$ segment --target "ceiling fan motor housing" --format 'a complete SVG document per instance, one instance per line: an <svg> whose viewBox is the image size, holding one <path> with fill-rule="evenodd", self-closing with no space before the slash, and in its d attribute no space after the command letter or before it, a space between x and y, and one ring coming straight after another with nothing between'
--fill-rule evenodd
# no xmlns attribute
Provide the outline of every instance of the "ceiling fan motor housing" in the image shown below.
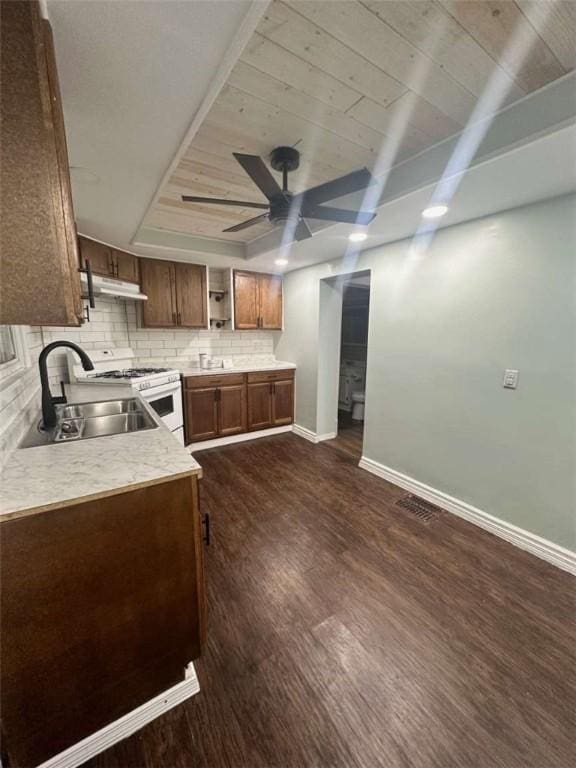
<svg viewBox="0 0 576 768"><path fill-rule="evenodd" d="M291 172L299 168L300 156L299 151L292 147L286 146L282 146L274 149L270 155L270 164L273 169L280 172Z"/></svg>

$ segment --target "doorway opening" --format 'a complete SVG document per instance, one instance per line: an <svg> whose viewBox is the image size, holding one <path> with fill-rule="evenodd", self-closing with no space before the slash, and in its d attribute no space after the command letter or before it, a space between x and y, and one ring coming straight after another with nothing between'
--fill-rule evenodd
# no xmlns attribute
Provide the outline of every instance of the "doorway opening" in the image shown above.
<svg viewBox="0 0 576 768"><path fill-rule="evenodd" d="M338 400L338 419L337 436L332 445L357 459L361 459L364 431L366 366L367 360L370 296L370 272L353 273L342 280L342 299L340 345L340 358Z"/></svg>

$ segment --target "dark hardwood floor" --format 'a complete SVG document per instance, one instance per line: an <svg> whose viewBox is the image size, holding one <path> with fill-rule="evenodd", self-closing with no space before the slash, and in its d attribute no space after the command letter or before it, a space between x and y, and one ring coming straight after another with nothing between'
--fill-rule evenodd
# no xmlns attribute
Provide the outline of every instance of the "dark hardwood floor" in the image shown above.
<svg viewBox="0 0 576 768"><path fill-rule="evenodd" d="M282 435L197 454L205 472L201 502L212 517L214 536L207 555L209 616L207 652L196 664L202 692L87 764L92 768L315 767L325 766L407 768L569 768L576 764L576 708L574 602L575 580L567 574L446 512L428 525L394 504L406 494L400 489L359 469L356 458L323 444L314 445L293 435Z"/></svg>
<svg viewBox="0 0 576 768"><path fill-rule="evenodd" d="M338 430L337 437L331 440L326 441L325 445L345 453L358 460L361 458L362 454L364 423L352 419L350 413L343 411L338 411Z"/></svg>

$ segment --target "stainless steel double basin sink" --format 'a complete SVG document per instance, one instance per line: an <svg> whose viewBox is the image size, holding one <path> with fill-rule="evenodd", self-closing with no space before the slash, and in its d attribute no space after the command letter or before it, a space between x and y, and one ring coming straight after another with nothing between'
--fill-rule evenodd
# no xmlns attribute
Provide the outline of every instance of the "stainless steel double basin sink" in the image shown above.
<svg viewBox="0 0 576 768"><path fill-rule="evenodd" d="M22 448L94 438L135 432L157 428L158 424L145 408L142 402L136 398L73 404L57 406L57 426L52 430L44 430L38 425L34 425L27 434L20 446Z"/></svg>

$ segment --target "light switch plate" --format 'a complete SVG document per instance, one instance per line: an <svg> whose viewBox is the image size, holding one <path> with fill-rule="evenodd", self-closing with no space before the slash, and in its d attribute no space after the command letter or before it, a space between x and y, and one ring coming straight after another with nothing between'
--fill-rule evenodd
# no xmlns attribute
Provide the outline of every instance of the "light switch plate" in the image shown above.
<svg viewBox="0 0 576 768"><path fill-rule="evenodd" d="M516 389L518 384L519 371L514 369L506 369L504 373L503 382L503 388Z"/></svg>

